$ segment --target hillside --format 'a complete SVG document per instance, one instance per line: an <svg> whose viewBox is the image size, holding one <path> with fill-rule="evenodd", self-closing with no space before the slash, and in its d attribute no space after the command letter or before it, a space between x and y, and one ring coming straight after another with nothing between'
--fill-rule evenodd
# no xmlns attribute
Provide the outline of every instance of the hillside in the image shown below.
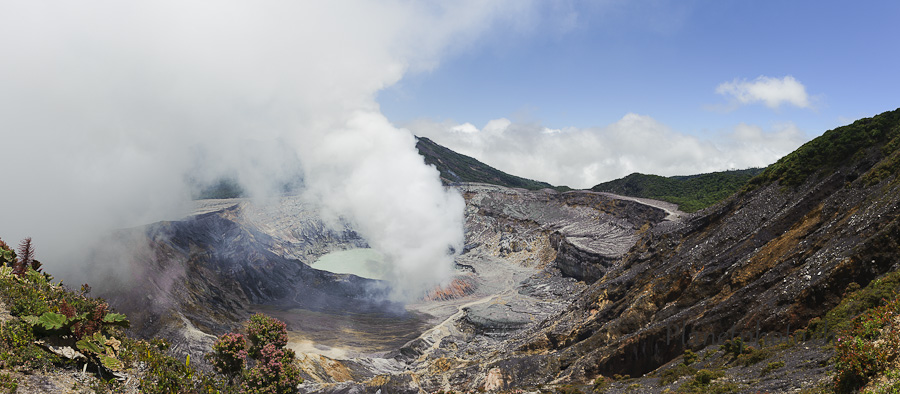
<svg viewBox="0 0 900 394"><path fill-rule="evenodd" d="M848 174L848 183L860 175L863 169L871 170L866 173L862 183L867 187L879 183L883 178L895 175L900 167L900 158L893 154L900 148L900 130L897 126L900 121L900 111L895 110L870 118L860 119L849 125L827 131L821 136L807 143L767 168L759 177L750 182L752 187L759 187L776 181L785 186L796 186L802 184L810 175L832 172L849 165L859 167Z"/></svg>
<svg viewBox="0 0 900 394"><path fill-rule="evenodd" d="M677 176L667 177L634 173L625 177L593 186L590 190L601 192L608 192L627 196L656 199L678 204L680 210L687 212L694 212L712 205L726 198L744 187L750 179L764 171L761 167L742 170L735 170L687 176Z"/></svg>
<svg viewBox="0 0 900 394"><path fill-rule="evenodd" d="M417 137L416 148L424 158L426 163L435 166L440 173L441 179L445 184L464 182L486 183L501 186L523 188L531 190L536 190L554 187L548 183L536 181L508 174L487 165L471 157L460 154L438 144L427 138ZM193 198L198 200L209 199L224 199L246 197L244 189L233 178L223 178L206 185L198 186ZM286 191L295 189L299 186L295 184L283 187ZM562 190L569 190L564 186Z"/></svg>
<svg viewBox="0 0 900 394"><path fill-rule="evenodd" d="M535 190L554 187L548 183L536 181L508 174L487 165L471 157L457 153L424 137L417 137L418 141L416 147L424 158L426 163L435 166L440 172L442 181L446 183L471 182L492 184L500 186L521 188Z"/></svg>

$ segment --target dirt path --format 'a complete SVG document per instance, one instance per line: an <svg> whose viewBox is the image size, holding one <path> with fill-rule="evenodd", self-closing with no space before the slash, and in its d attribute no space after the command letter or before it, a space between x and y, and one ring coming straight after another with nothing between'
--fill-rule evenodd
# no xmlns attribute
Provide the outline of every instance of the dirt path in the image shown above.
<svg viewBox="0 0 900 394"><path fill-rule="evenodd" d="M600 194L616 199L632 201L652 207L664 210L667 214L666 220L673 221L677 221L683 218L687 214L684 212L679 210L677 204L651 199L625 196L604 192L597 192Z"/></svg>

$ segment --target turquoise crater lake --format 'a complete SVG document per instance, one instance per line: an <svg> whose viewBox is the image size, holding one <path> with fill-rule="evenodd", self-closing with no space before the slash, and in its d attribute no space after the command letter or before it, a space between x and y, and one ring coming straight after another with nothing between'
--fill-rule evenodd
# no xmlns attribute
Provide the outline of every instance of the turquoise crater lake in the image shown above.
<svg viewBox="0 0 900 394"><path fill-rule="evenodd" d="M379 252L370 248L357 248L347 250L331 252L322 256L312 264L312 268L342 274L352 274L360 277L372 279L387 279L387 275L389 271L388 267L384 260L384 256Z"/></svg>

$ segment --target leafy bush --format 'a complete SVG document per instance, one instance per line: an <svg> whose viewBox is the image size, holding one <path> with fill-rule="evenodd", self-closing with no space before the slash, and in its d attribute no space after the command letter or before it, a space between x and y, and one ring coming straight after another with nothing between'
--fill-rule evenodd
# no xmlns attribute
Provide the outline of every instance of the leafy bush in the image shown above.
<svg viewBox="0 0 900 394"><path fill-rule="evenodd" d="M17 257L14 251L0 238L0 266L12 267L15 262L17 261Z"/></svg>
<svg viewBox="0 0 900 394"><path fill-rule="evenodd" d="M229 382L239 381L242 393L261 394L277 394L296 393L296 388L302 381L299 368L295 362L295 355L292 350L284 348L288 341L286 324L276 319L259 313L252 316L248 323L247 336L235 333L230 333L220 336L213 346L213 351L205 356L218 372L228 378ZM249 370L244 366L249 365Z"/></svg>
<svg viewBox="0 0 900 394"><path fill-rule="evenodd" d="M121 371L124 365L118 358L120 340L114 337L120 334L115 331L115 327L128 327L129 323L124 315L108 312L108 305L104 300L90 298L83 294L76 294L50 281L50 276L33 270L31 266L27 266L24 274L20 275L9 273L0 276L0 297L10 306L11 314L21 318L21 323L29 326L28 330L34 339L53 338L69 343L69 347L76 348L94 364L112 371ZM37 360L52 359L59 363L59 358L44 352L40 349L22 348L21 351L27 352Z"/></svg>
<svg viewBox="0 0 900 394"><path fill-rule="evenodd" d="M721 376L721 373L717 373L706 369L703 369L696 372L694 378L695 382L701 385L707 385L717 378Z"/></svg>
<svg viewBox="0 0 900 394"><path fill-rule="evenodd" d="M282 348L288 343L287 331L285 323L273 318L260 313L256 313L250 318L248 328L248 338L250 343L249 354L255 358L260 358L262 348L269 344L273 344L277 348Z"/></svg>
<svg viewBox="0 0 900 394"><path fill-rule="evenodd" d="M216 377L202 372L190 366L189 360L179 360L167 354L169 346L165 341L156 339L149 342L134 340L123 335L121 328L129 326L125 315L110 312L108 304L104 300L89 297L90 286L84 285L78 293L66 289L61 283L53 283L50 274L36 272L30 264L22 275L13 274L13 268L6 263L11 255L5 243L0 246L4 265L0 266L0 298L9 308L13 318L0 324L0 369L17 370L27 374L56 367L67 367L74 363L36 345L38 340L58 341L61 346L79 350L89 360L90 370L96 372L98 379L85 383L97 392L119 392L122 388L113 375L128 372L139 379L140 391L144 393L187 393L208 392L231 393L237 390ZM0 374L0 388L14 390L16 385L5 384L4 375Z"/></svg>
<svg viewBox="0 0 900 394"><path fill-rule="evenodd" d="M51 287L47 281L42 279L43 275L33 276L28 276L31 278L22 278L12 275L0 275L0 297L9 308L11 315L15 316L36 315L40 315L51 310L48 302L52 295L52 291Z"/></svg>
<svg viewBox="0 0 900 394"><path fill-rule="evenodd" d="M140 388L142 393L156 394L171 393L185 394L205 391L209 391L210 381L197 375L188 362L179 360L169 356L165 352L169 349L169 345L165 340L155 339L150 342L142 341L128 341L127 347L134 357L131 361L144 364L147 370L146 375L141 379Z"/></svg>
<svg viewBox="0 0 900 394"><path fill-rule="evenodd" d="M218 373L222 374L232 379L240 373L243 369L248 356L246 340L243 334L227 333L219 337L213 345L213 352L208 354L206 358Z"/></svg>
<svg viewBox="0 0 900 394"><path fill-rule="evenodd" d="M3 368L31 370L43 370L48 368L53 365L61 362L60 358L52 354L46 352L38 346L34 344L35 338L30 325L20 320L10 320L0 324L0 364Z"/></svg>

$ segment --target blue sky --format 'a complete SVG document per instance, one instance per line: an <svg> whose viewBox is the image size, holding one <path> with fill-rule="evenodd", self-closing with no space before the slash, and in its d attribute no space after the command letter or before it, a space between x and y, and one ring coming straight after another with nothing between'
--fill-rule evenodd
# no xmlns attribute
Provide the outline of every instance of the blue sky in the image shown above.
<svg viewBox="0 0 900 394"><path fill-rule="evenodd" d="M604 127L631 113L648 116L679 133L703 138L728 131L740 124L752 124L766 129L790 123L810 138L837 126L900 106L897 40L900 36L900 1L839 2L827 1L611 1L603 2L541 2L539 16L527 28L500 25L466 49L447 56L434 70L409 74L377 96L383 113L400 126L424 119L439 122L471 123L479 129L492 119L505 118L514 122L537 123L550 129ZM810 104L803 107L785 102L772 109L762 102L736 103L733 96L717 93L717 86L734 80L751 82L762 76L779 79L790 76L804 87Z"/></svg>

